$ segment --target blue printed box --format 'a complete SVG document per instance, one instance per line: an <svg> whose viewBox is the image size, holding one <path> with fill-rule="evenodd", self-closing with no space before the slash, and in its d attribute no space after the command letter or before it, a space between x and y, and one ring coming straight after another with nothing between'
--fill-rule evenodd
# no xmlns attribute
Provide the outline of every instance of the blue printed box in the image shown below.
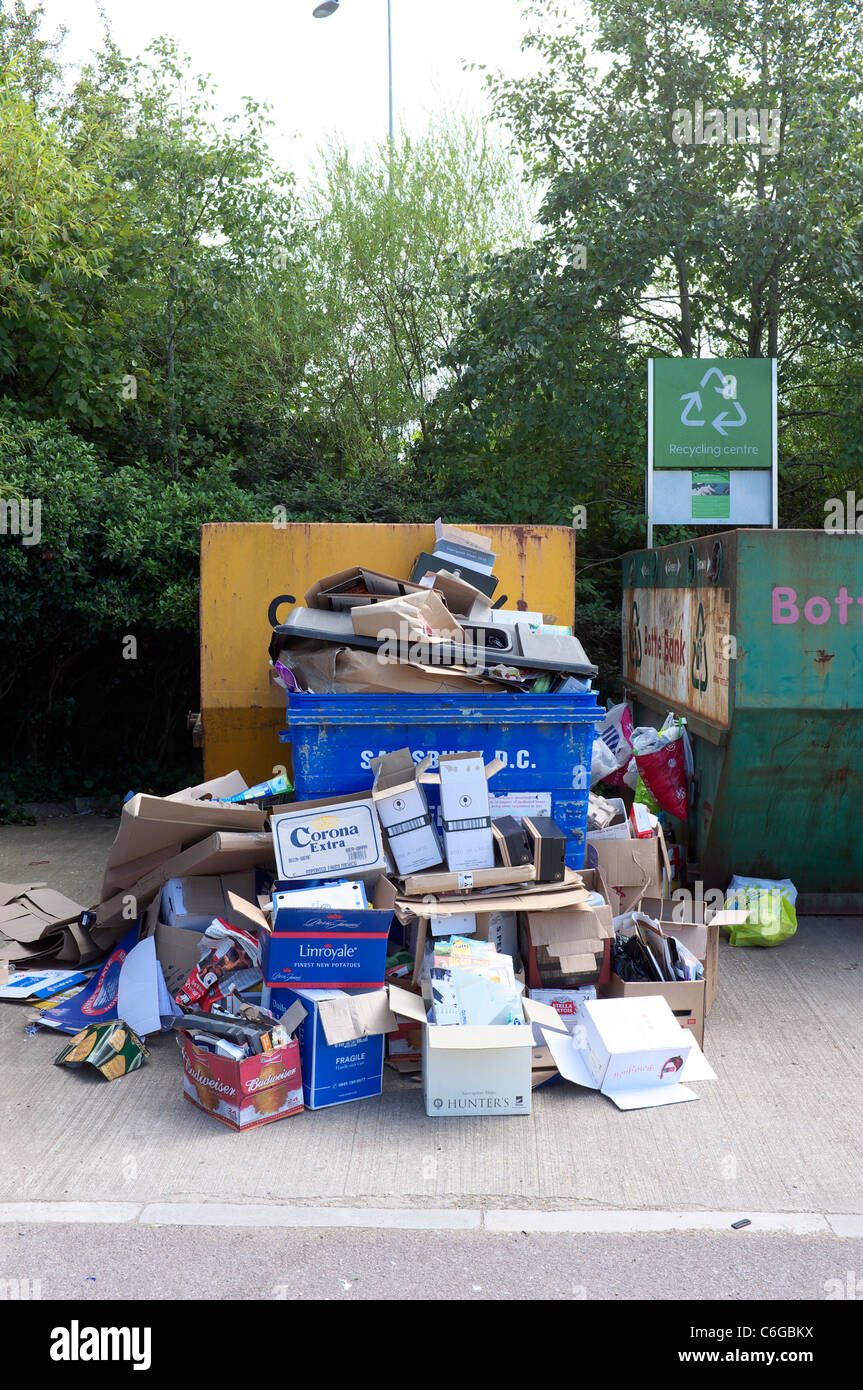
<svg viewBox="0 0 863 1390"><path fill-rule="evenodd" d="M273 928L261 929L262 973L266 985L318 989L379 989L384 985L388 937L393 918L395 887L382 877L376 884L370 908L349 908L336 910L308 907L292 908L279 901L280 890L295 888L296 884L275 883L273 892Z"/></svg>
<svg viewBox="0 0 863 1390"><path fill-rule="evenodd" d="M307 1108L316 1109L379 1095L382 1089L385 1033L396 1030L398 1024L389 1007L387 990L382 989L352 996L341 990L311 990L264 987L266 1005L277 1019L299 998L308 1013L295 1033L300 1051L304 1102Z"/></svg>

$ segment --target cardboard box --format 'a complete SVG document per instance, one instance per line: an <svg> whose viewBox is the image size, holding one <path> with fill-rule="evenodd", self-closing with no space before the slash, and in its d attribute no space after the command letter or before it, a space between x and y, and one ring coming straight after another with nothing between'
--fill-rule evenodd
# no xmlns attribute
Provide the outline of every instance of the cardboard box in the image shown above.
<svg viewBox="0 0 863 1390"><path fill-rule="evenodd" d="M299 999L308 1013L297 1032L302 1069L304 1102L308 1109L317 1109L380 1095L382 1088L385 1034L397 1028L398 1024L389 1007L387 990L383 989L352 996L340 990L296 990L276 987L265 996L265 1006L278 1016Z"/></svg>
<svg viewBox="0 0 863 1390"><path fill-rule="evenodd" d="M255 895L255 871L248 870L243 873L223 876L210 875L175 877L163 884L161 892L161 919L169 926L203 933L215 918L220 918L232 925L240 925L231 921L231 909L227 896L228 891L251 901Z"/></svg>
<svg viewBox="0 0 863 1390"><path fill-rule="evenodd" d="M305 607L336 611L344 611L373 604L379 600L396 597L415 592L421 592L420 587L403 579L374 571L362 566L352 566L342 571L318 580L305 595L304 601ZM366 593L350 593L352 589L365 589Z"/></svg>
<svg viewBox="0 0 863 1390"><path fill-rule="evenodd" d="M531 911L542 912L588 904L591 889L585 884L599 880L599 875L580 874L568 869L564 884L534 885L520 885L511 891L479 896L473 893L440 897L425 893L422 898L410 898L400 894L395 900L395 912L398 920L406 925L416 923L414 948L415 962L413 981L418 982L422 964L430 916L454 917L468 910L477 914L477 937L492 940L492 933L511 942L511 922L517 915ZM505 954L516 955L521 946L508 949L501 944L497 947ZM610 929L611 918L609 910L607 920ZM533 983L540 985L538 974Z"/></svg>
<svg viewBox="0 0 863 1390"><path fill-rule="evenodd" d="M493 820L492 827L493 838L503 864L507 866L516 866L533 865L534 856L528 842L521 819L511 816L502 816Z"/></svg>
<svg viewBox="0 0 863 1390"><path fill-rule="evenodd" d="M609 902L609 891L599 870L582 870L577 876L583 886L580 894L567 897L565 889L546 894L543 898L530 900L521 910L519 938L529 988L577 988L601 979L607 947L614 935L613 916ZM588 899L592 893L598 893L604 900L604 906L591 906Z"/></svg>
<svg viewBox="0 0 863 1390"><path fill-rule="evenodd" d="M201 933L170 925L161 920L161 899L156 895L145 912L142 933L142 939L152 936L155 940L155 947L157 959L161 965L167 988L172 998L176 995L198 963L201 951Z"/></svg>
<svg viewBox="0 0 863 1390"><path fill-rule="evenodd" d="M448 1026L427 1023L424 1000L394 985L389 985L390 1008L397 1015L412 1020L423 1029L422 1069L425 1110L430 1117L527 1115L531 1111L533 1030L523 1024L488 1026ZM549 1032L562 1026L554 1010L525 998L523 1004L525 1024L540 1022Z"/></svg>
<svg viewBox="0 0 863 1390"><path fill-rule="evenodd" d="M524 817L522 822L533 851L533 858L536 880L542 882L553 882L562 881L564 877L567 835L550 817Z"/></svg>
<svg viewBox="0 0 863 1390"><path fill-rule="evenodd" d="M669 900L644 900L641 910L659 920L665 934L677 937L701 962L705 970L704 978L698 981L654 982L638 982L624 981L614 972L602 993L607 998L640 998L650 995L658 995L664 998L682 1028L691 1030L699 1046L703 1048L705 1020L715 999L718 985L719 937L721 925L731 925L732 912L724 910L711 915L709 921L678 923L670 918L675 905ZM690 908L691 913L704 916L703 905Z"/></svg>
<svg viewBox="0 0 863 1390"><path fill-rule="evenodd" d="M371 908L329 910L291 907L288 900L280 898L280 883L274 885L272 926L262 917L258 929L262 950L261 968L266 986L319 989L377 989L384 985L388 935L393 916L396 889L384 876L373 887Z"/></svg>
<svg viewBox="0 0 863 1390"><path fill-rule="evenodd" d="M372 793L375 808L384 831L387 847L400 875L407 875L442 864L443 850L418 776L431 766L431 755L415 765L409 748L405 748L371 760L370 766L374 774Z"/></svg>
<svg viewBox="0 0 863 1390"><path fill-rule="evenodd" d="M530 998L543 1003L555 1009L568 1031L572 1031L578 1008L583 1001L597 998L597 991L595 985L587 985L572 990L539 988L530 990Z"/></svg>
<svg viewBox="0 0 863 1390"><path fill-rule="evenodd" d="M208 1051L184 1034L178 1036L184 1066L184 1094L189 1101L228 1127L238 1131L254 1128L298 1113L304 1109L299 1046L295 1038L285 1045L270 1052L237 1061Z"/></svg>
<svg viewBox="0 0 863 1390"><path fill-rule="evenodd" d="M488 781L504 764L497 758L485 766L481 752L452 754L440 757L437 772L423 771L420 781L440 786L441 814L447 865L451 871L470 871L476 869L490 869L494 867L494 851L488 793Z"/></svg>
<svg viewBox="0 0 863 1390"><path fill-rule="evenodd" d="M469 531L452 524L443 522L442 517L435 520L435 544L442 542L463 546L476 551L484 552L496 559L496 554L492 550L492 543L490 539L474 531Z"/></svg>
<svg viewBox="0 0 863 1390"><path fill-rule="evenodd" d="M588 843L611 839L630 840L630 828L625 803L621 798L607 797L606 799L614 806L617 812L616 818L607 826L603 829L588 831L586 838Z"/></svg>
<svg viewBox="0 0 863 1390"><path fill-rule="evenodd" d="M301 879L356 878L383 873L386 863L380 824L371 793L359 793L349 796L325 798L291 805L275 810L270 818L278 878L282 881Z"/></svg>
<svg viewBox="0 0 863 1390"><path fill-rule="evenodd" d="M642 998L597 999L580 1004L572 1033L542 1029L544 1037L560 1073L574 1083L606 1094L621 1110L638 1109L698 1099L685 1083L694 1080L716 1078L691 1034L680 1028L666 1001L656 994Z"/></svg>
<svg viewBox="0 0 863 1390"><path fill-rule="evenodd" d="M663 896L663 872L667 874L666 883L671 879L664 837L661 828L654 839L596 839L588 836L586 863L600 869L611 893L611 902L616 917L638 907L644 897L659 898Z"/></svg>
<svg viewBox="0 0 863 1390"><path fill-rule="evenodd" d="M424 576L443 572L463 580L471 585L487 598L492 598L499 582L497 577L483 572L467 564L460 562L450 555L438 556L422 552L415 562L411 577L413 583L421 585Z"/></svg>

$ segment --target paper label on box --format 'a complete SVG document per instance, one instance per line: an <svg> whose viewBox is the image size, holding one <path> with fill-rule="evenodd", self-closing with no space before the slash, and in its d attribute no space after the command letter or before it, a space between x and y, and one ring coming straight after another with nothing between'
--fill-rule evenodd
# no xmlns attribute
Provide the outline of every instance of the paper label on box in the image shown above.
<svg viewBox="0 0 863 1390"><path fill-rule="evenodd" d="M550 792L513 792L496 794L489 792L490 813L493 820L510 815L519 818L526 816L552 816L552 796Z"/></svg>
<svg viewBox="0 0 863 1390"><path fill-rule="evenodd" d="M469 871L464 871L458 873L458 884L459 890L469 890L473 888L473 873Z"/></svg>

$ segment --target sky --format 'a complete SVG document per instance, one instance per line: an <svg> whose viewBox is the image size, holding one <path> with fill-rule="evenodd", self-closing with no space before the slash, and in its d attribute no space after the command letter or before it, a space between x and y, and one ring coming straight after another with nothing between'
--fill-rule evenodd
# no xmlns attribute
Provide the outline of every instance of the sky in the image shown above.
<svg viewBox="0 0 863 1390"><path fill-rule="evenodd" d="M386 137L388 117L387 48L387 0L342 0L337 13L323 20L312 17L313 0L106 0L42 0L49 30L63 24L69 32L63 51L68 62L82 62L100 41L99 7L105 11L116 43L129 56L142 53L154 36L167 32L192 56L194 70L213 74L224 111L235 110L244 94L269 102L276 124L271 142L276 159L303 175L319 146L333 135L343 136L356 151ZM413 132L424 127L432 113L456 105L486 111L482 75L464 70L461 62L483 63L513 75L528 71L536 59L520 52L523 0L391 0L395 121Z"/></svg>

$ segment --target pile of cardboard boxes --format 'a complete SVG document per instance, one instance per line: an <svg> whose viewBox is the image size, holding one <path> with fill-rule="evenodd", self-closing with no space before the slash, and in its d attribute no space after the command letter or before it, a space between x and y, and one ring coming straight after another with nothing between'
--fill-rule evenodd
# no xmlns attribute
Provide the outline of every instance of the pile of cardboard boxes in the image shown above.
<svg viewBox="0 0 863 1390"><path fill-rule="evenodd" d="M716 994L719 918L671 921L671 869L661 828L618 801L592 796L584 869L567 865L569 834L551 817L489 793L505 762L473 750L424 755L396 747L367 759L367 780L340 792L337 773L325 783L327 795L285 803L285 777L249 788L238 772L166 796L134 795L124 805L97 906L88 910L32 884L0 885L0 926L8 937L0 996L29 1004L28 1025L74 1035L65 1063L90 1060L107 1076L125 1074L146 1062L145 1037L171 1030L178 1041L187 1100L236 1130L381 1093L385 1067L421 1081L427 1115L529 1114L534 1089L562 1079L603 1092L624 1108L694 1099L685 1082L711 1074L700 1051L705 1016ZM290 692L511 690L547 694L589 691L595 671L571 631L548 614L494 608L496 556L484 538L437 522L435 546L401 579L359 565L320 580L272 636L272 677ZM587 791L589 766L566 769L567 785ZM118 1026L97 1040L87 1035L94 1016ZM40 970L46 956L76 965L76 973Z"/></svg>
<svg viewBox="0 0 863 1390"><path fill-rule="evenodd" d="M374 760L368 792L277 806L238 806L221 798L242 788L238 774L164 798L136 795L126 803L106 870L102 904L89 917L93 941L110 939L115 951L71 998L33 1010L30 1025L72 1033L89 1014L80 1001L97 993L135 1038L171 1028L180 1042L184 1094L194 1105L234 1129L250 1128L299 1113L381 1094L385 1064L421 1079L427 1115L529 1114L533 1089L558 1078L602 1090L624 1108L694 1098L685 1082L710 1073L699 1050L704 1016L716 991L717 924L671 924L668 900L621 896L634 869L626 856L577 872L564 865L559 828L549 818L491 818L488 787L498 768L475 753L443 757L434 769L400 749ZM657 988L623 982L610 971L615 909L635 901L704 962L700 980ZM651 863L633 840L598 842L639 850L639 883L658 884L661 844L653 839ZM424 789L435 783L441 794L441 833L429 813Z"/></svg>

